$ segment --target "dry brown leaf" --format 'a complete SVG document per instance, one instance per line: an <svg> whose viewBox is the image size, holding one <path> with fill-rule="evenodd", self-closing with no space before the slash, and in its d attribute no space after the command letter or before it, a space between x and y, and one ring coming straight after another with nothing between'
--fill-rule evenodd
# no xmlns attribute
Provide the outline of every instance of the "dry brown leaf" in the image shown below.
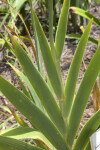
<svg viewBox="0 0 100 150"><path fill-rule="evenodd" d="M97 111L100 109L100 95L98 85L96 80L93 90L93 102L94 110Z"/></svg>

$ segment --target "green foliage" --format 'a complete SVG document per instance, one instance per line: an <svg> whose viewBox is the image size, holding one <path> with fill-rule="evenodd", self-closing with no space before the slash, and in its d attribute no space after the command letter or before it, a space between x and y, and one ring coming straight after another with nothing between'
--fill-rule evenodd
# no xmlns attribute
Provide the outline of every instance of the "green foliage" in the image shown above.
<svg viewBox="0 0 100 150"><path fill-rule="evenodd" d="M97 25L99 28L100 26L100 21L95 17L89 13L87 12L89 11L86 11L80 8L76 7L70 7L70 8L73 12L74 14L79 15L82 17L87 19L90 20L93 18L93 23ZM77 34L68 34L70 35L66 35L66 39L67 38L79 39L80 40L81 39L81 35ZM89 37L88 41L93 43L97 45L98 45L99 48L99 39L97 40L93 39L95 38Z"/></svg>
<svg viewBox="0 0 100 150"><path fill-rule="evenodd" d="M66 38L74 39L79 40L81 39L81 35L79 34L70 34L66 35ZM97 45L98 45L98 41L91 37L89 37L88 41L93 43Z"/></svg>
<svg viewBox="0 0 100 150"><path fill-rule="evenodd" d="M71 7L77 7L82 9L86 11L88 10L90 5L92 1L93 0L71 0ZM74 30L77 31L77 30L78 25L80 26L81 25L85 24L86 27L87 24L87 20L86 19L82 19L84 18L79 16L80 17L78 18L78 16L73 14L71 14L72 18L72 21L74 26ZM78 19L81 19L80 20L80 24L79 24L78 23Z"/></svg>
<svg viewBox="0 0 100 150"><path fill-rule="evenodd" d="M63 50L67 24L69 8L70 6L70 0L64 0L60 17L58 25L55 40L53 37L53 12L52 14L53 6L53 0L50 4L48 1L49 17L49 28L51 32L49 33L50 45L48 41L32 6L32 2L33 1L29 0L29 6L30 4L32 22L35 40L35 44L36 50L39 55L36 55L38 62L37 61L38 67L34 64L32 59L28 56L26 52L14 36L10 32L9 34L12 45L12 49L22 68L23 72L21 72L11 64L10 65L19 77L19 80L23 91L22 92L15 87L10 83L0 76L0 90L6 97L28 120L31 124L32 128L24 126L19 128L1 131L0 140L0 148L5 150L9 150L14 149L14 150L25 149L41 149L41 147L45 150L49 149L54 150L75 150L77 149L84 150L84 148L89 147L89 138L94 131L96 130L100 123L100 110L87 122L76 141L74 142L83 114L85 108L92 90L93 86L98 75L100 71L100 46L99 46L88 67L85 73L77 93L75 97L75 91L79 72L84 53L89 36L90 31L93 19L89 23L82 36L79 43L74 56L72 62L66 81L65 88L62 82L62 78L60 64L60 60ZM40 55L41 53L47 73L45 82L45 77L39 68L41 68L40 62L42 63ZM36 144L37 148L31 144L32 145L19 140L25 138L23 139L30 138L34 140L34 144ZM27 88L23 85L23 81L26 84ZM35 141L38 140L38 142Z"/></svg>
<svg viewBox="0 0 100 150"><path fill-rule="evenodd" d="M91 21L89 25L87 27L84 33L81 38L80 42L77 48L72 62L71 65L67 78L65 86L65 94L64 109L64 113L67 118L71 109L73 100L76 87L76 83L78 78L78 74L80 69L80 67L84 53L88 39L89 34L90 32L92 21ZM80 51L81 48L81 53ZM78 64L77 62L78 60Z"/></svg>
<svg viewBox="0 0 100 150"><path fill-rule="evenodd" d="M40 148L38 148L29 144L25 143L21 141L6 137L0 136L0 149L5 150L13 150L11 149L16 150L21 150L19 149L24 150L26 149L27 150L43 150Z"/></svg>
<svg viewBox="0 0 100 150"><path fill-rule="evenodd" d="M73 13L77 14L89 20L91 20L93 17L93 22L98 26L100 27L100 21L95 17L86 11L80 8L74 7L69 8L73 10Z"/></svg>
<svg viewBox="0 0 100 150"><path fill-rule="evenodd" d="M26 6L27 3L28 5L28 1L26 0L20 0L22 1L18 0L12 0L4 1L6 0L1 0L2 3L5 2L7 4L9 1L9 5L7 5L4 7L3 8L1 3L0 12L1 14L2 12L4 16L1 22L0 23L0 30L1 28L1 27L5 25L5 24L9 25L13 30L14 28L14 31L18 34L23 30L23 26L22 25L19 27L19 31L17 28L15 22L16 24L18 19L15 19L18 17L18 13L20 13L20 15L22 15L27 25L28 25L28 23L26 19L27 15L27 11L29 11L29 10ZM6 47L6 57L10 57L8 55L8 51L9 49L8 44L9 40L8 33L7 34L6 30L3 38L5 39L5 42L1 42L0 40L1 45L2 43L2 48L5 47ZM32 0L33 5L34 3L34 2L37 0ZM10 48L12 54L14 55L14 54ZM16 8L16 12L15 10Z"/></svg>

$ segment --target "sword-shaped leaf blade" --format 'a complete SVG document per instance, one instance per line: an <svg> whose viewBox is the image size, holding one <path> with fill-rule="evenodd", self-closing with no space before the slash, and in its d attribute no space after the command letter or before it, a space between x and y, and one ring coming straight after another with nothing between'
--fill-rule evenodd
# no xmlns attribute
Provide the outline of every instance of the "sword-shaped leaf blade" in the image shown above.
<svg viewBox="0 0 100 150"><path fill-rule="evenodd" d="M44 62L48 76L50 80L50 81L55 93L59 100L61 100L63 96L63 89L62 85L57 69L56 62L55 62L53 57L52 54L51 50L45 35L42 28L36 15L33 9L33 13L34 23L35 27L39 42L40 47Z"/></svg>
<svg viewBox="0 0 100 150"><path fill-rule="evenodd" d="M0 136L0 149L3 150L43 150L40 148L38 148L27 143L14 139L7 137Z"/></svg>
<svg viewBox="0 0 100 150"><path fill-rule="evenodd" d="M68 74L65 86L65 99L63 107L63 113L65 118L67 119L67 118L69 114L71 109L74 96L75 92L76 85L78 77L78 75L82 61L82 60L86 46L88 39L92 23L92 20L91 20L83 34L80 41L78 46L74 55L74 57L71 64Z"/></svg>
<svg viewBox="0 0 100 150"><path fill-rule="evenodd" d="M3 137L8 137L16 139L20 140L18 139L30 139L28 138L38 140L45 144L49 149L52 149L54 147L52 145L48 140L41 132L37 131L32 128L26 127L19 127L12 129L8 129L1 131L0 135L5 136Z"/></svg>
<svg viewBox="0 0 100 150"><path fill-rule="evenodd" d="M93 17L93 21L96 25L100 27L100 21L92 15L86 11L80 8L76 7L70 7L70 8L73 12L74 13L79 15L89 20L91 20Z"/></svg>
<svg viewBox="0 0 100 150"><path fill-rule="evenodd" d="M64 0L64 1L61 13L59 20L59 21L56 33L55 44L55 48L58 60L59 59L60 59L63 49L64 45L65 38L67 26L68 18L69 8L70 4L70 0Z"/></svg>
<svg viewBox="0 0 100 150"><path fill-rule="evenodd" d="M80 123L84 110L88 101L88 99L90 95L92 89L98 75L100 71L100 47L99 47L96 52L91 61L85 73L82 81L79 88L73 104L72 109L70 114L69 123L68 140L69 145L72 145L74 139Z"/></svg>
<svg viewBox="0 0 100 150"><path fill-rule="evenodd" d="M40 112L40 109L33 103L31 101L28 97L21 92L15 87L10 83L0 76L0 90L6 97L20 112L29 120L33 127L35 126L38 130L42 132L49 141L59 150L68 150L69 148L65 141L63 137L55 126L41 110ZM61 142L62 144L59 143Z"/></svg>
<svg viewBox="0 0 100 150"><path fill-rule="evenodd" d="M58 128L60 132L64 135L66 134L66 127L64 121L64 120L61 113L56 101L53 96L50 90L44 80L41 76L40 74L27 55L23 49L17 41L13 36L11 36L11 40L14 47L14 49L16 56L18 59L22 67L25 74L29 80L31 84L36 92L48 114L53 122ZM54 110L55 112L52 111Z"/></svg>
<svg viewBox="0 0 100 150"><path fill-rule="evenodd" d="M89 120L85 125L82 130L76 141L74 145L73 150L84 149L86 145L87 145L90 140L90 136L96 131L100 124L100 110L97 112L96 112L94 116L90 119Z"/></svg>

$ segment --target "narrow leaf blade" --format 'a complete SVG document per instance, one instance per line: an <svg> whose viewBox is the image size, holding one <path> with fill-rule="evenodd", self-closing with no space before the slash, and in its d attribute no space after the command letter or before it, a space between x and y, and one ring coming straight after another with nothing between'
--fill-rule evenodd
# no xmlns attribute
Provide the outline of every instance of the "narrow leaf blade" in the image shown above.
<svg viewBox="0 0 100 150"><path fill-rule="evenodd" d="M69 126L68 141L69 145L72 145L74 139L80 123L84 110L88 101L88 99L90 95L92 89L96 79L99 73L100 69L100 47L99 47L96 52L89 65L84 75L84 77L82 81L76 96L73 104L71 113L70 114L69 122Z"/></svg>
<svg viewBox="0 0 100 150"><path fill-rule="evenodd" d="M69 70L65 86L65 99L63 107L63 113L65 118L67 119L68 116L70 112L72 105L75 92L76 85L78 77L78 75L80 68L82 60L86 46L88 39L92 23L92 20L91 20L83 34L80 41L78 46L74 55L74 57L71 64L70 70Z"/></svg>
<svg viewBox="0 0 100 150"><path fill-rule="evenodd" d="M54 147L52 145L48 140L41 132L37 131L34 130L34 129L27 127L17 127L19 128L12 129L8 130L10 129L6 130L3 130L0 135L5 136L3 137L8 137L16 139L30 139L28 138L33 139L35 139L41 141L43 144L44 142L46 146L50 148L48 149L52 149Z"/></svg>
<svg viewBox="0 0 100 150"><path fill-rule="evenodd" d="M54 59L52 55L50 47L44 33L42 28L36 15L33 9L33 14L35 27L37 34L40 46L41 51L43 58L47 73L50 80L52 86L56 95L58 98L59 99L61 100L63 96L63 92L62 83L61 83L59 75L57 70L56 63L55 61L54 63Z"/></svg>
<svg viewBox="0 0 100 150"><path fill-rule="evenodd" d="M76 7L70 7L71 10L73 10L73 13L77 14L89 20L91 20L93 17L93 22L98 26L100 27L100 21L92 15L86 11L80 8Z"/></svg>
<svg viewBox="0 0 100 150"><path fill-rule="evenodd" d="M22 80L27 86L32 96L32 101L34 102L35 102L36 106L42 110L42 112L43 110L44 112L43 107L40 101L40 100L35 91L27 77L20 71L11 64L9 62L9 64L16 73ZM33 100L34 100L34 101L33 101Z"/></svg>
<svg viewBox="0 0 100 150"><path fill-rule="evenodd" d="M29 58L23 49L14 37L11 37L11 40L13 45L15 49L14 50L17 57L23 69L25 74L29 80L35 90L41 101L41 102L45 108L48 114L52 120L56 125L62 134L65 135L66 133L66 127L64 121L64 120L61 113L56 101L53 96L50 90L45 82L38 71L30 60ZM51 110L55 110L55 114L53 111Z"/></svg>
<svg viewBox="0 0 100 150"><path fill-rule="evenodd" d="M38 148L29 144L26 143L18 140L6 137L0 136L0 149L3 150L43 150L40 148Z"/></svg>
<svg viewBox="0 0 100 150"><path fill-rule="evenodd" d="M63 6L60 17L57 30L56 33L55 44L55 48L58 60L59 59L60 59L63 49L64 45L65 38L67 25L68 19L68 15L70 3L70 0L64 0Z"/></svg>
<svg viewBox="0 0 100 150"><path fill-rule="evenodd" d="M52 144L59 150L69 150L69 148L66 143L64 139L58 130L55 126L42 111L40 111L36 105L31 102L30 99L11 84L0 76L0 90L13 105L28 119L32 125L34 128L34 126L41 131ZM59 143L61 142L62 144Z"/></svg>
<svg viewBox="0 0 100 150"><path fill-rule="evenodd" d="M67 37L65 38L68 38L80 40L82 35L78 34L70 34L65 36ZM98 45L98 41L91 37L89 37L88 42L92 42L94 44Z"/></svg>
<svg viewBox="0 0 100 150"><path fill-rule="evenodd" d="M90 119L89 120L83 128L81 132L74 145L73 150L77 150L80 149L80 150L85 148L85 147L90 140L90 136L96 131L100 124L100 110Z"/></svg>

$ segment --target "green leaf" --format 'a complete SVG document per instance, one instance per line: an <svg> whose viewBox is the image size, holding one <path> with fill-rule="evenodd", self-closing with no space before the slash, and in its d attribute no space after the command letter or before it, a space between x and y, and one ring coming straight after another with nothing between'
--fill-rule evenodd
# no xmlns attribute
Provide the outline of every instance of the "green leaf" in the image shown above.
<svg viewBox="0 0 100 150"><path fill-rule="evenodd" d="M92 15L86 11L82 9L75 7L70 7L71 10L73 10L73 13L77 14L89 20L91 20L93 17L93 22L98 26L100 27L100 21Z"/></svg>
<svg viewBox="0 0 100 150"><path fill-rule="evenodd" d="M28 97L30 97L30 96L26 88L18 76L17 77L17 78L21 87L22 90L24 94Z"/></svg>
<svg viewBox="0 0 100 150"><path fill-rule="evenodd" d="M78 34L69 34L65 36L67 37L65 38L77 39L78 40L79 39L80 40L82 35ZM92 42L94 44L98 45L98 41L91 37L89 37L88 42Z"/></svg>
<svg viewBox="0 0 100 150"><path fill-rule="evenodd" d="M1 28L4 24L5 23L7 18L8 18L9 14L8 12L3 18L2 22L0 24L0 31L1 29Z"/></svg>
<svg viewBox="0 0 100 150"><path fill-rule="evenodd" d="M20 11L25 4L25 2L28 0L20 0L22 1L17 0L15 1L9 1L10 5L12 5L15 9L16 7L16 9L19 13ZM15 15L13 16L15 17L11 17L10 21L11 21L12 18L14 22L18 14L17 13L14 9L10 7L10 13L14 15L11 16ZM9 22L9 23L10 23L10 22Z"/></svg>
<svg viewBox="0 0 100 150"><path fill-rule="evenodd" d="M34 141L37 146L38 147L42 148L44 150L48 150L48 148L44 145L43 144L43 143L37 140L34 140ZM53 148L54 148L54 147L53 146Z"/></svg>
<svg viewBox="0 0 100 150"><path fill-rule="evenodd" d="M63 108L63 113L65 118L67 119L68 116L71 110L72 105L75 92L76 85L78 77L78 75L82 61L82 60L86 46L88 39L92 23L92 20L91 20L84 32L82 36L78 46L74 55L74 57L71 64L70 69L68 73L68 74L65 86L65 96L64 96L65 98Z"/></svg>
<svg viewBox="0 0 100 150"><path fill-rule="evenodd" d="M52 55L50 47L44 33L42 28L36 15L33 9L33 12L34 22L38 38L40 46L41 51L43 58L47 73L50 80L50 81L55 93L59 100L61 100L63 96L63 90L62 83L59 76L57 69L56 64L54 61L54 59Z"/></svg>
<svg viewBox="0 0 100 150"><path fill-rule="evenodd" d="M64 0L64 1L61 13L59 21L58 26L56 33L55 44L55 48L58 60L60 59L63 49L64 45L65 38L67 25L68 19L68 15L70 3L70 0Z"/></svg>
<svg viewBox="0 0 100 150"><path fill-rule="evenodd" d="M13 116L12 116L8 118L1 124L0 125L0 130L3 129L5 129L5 126L7 122L13 119Z"/></svg>
<svg viewBox="0 0 100 150"><path fill-rule="evenodd" d="M52 123L44 113L38 109L38 107L33 103L32 103L30 99L11 84L0 76L0 90L13 105L28 119L32 125L34 128L34 126L41 131L52 144L59 150L69 150L69 149L64 139L56 127L55 127L54 123ZM61 143L63 144L60 144Z"/></svg>
<svg viewBox="0 0 100 150"><path fill-rule="evenodd" d="M100 47L99 47L96 52L89 65L84 75L84 77L81 83L78 91L73 104L70 115L69 121L69 125L68 140L69 145L72 145L74 139L80 123L84 110L88 101L88 99L90 95L92 89L96 79L99 73L100 69Z"/></svg>
<svg viewBox="0 0 100 150"><path fill-rule="evenodd" d="M37 60L38 69L42 76L44 76L43 71L42 60L41 56L41 52L39 42L37 35L37 34L34 24L34 20L32 10L33 10L33 6L32 1L28 0L30 5L31 14L31 18L33 30L34 33L35 43L36 50Z"/></svg>
<svg viewBox="0 0 100 150"><path fill-rule="evenodd" d="M28 138L32 139L36 139L42 142L42 143L46 143L44 144L48 146L46 147L49 147L49 149L52 149L53 146L52 145L48 140L41 132L37 131L34 130L34 129L27 127L17 127L19 128L5 130L1 131L1 135L5 137L8 137L16 139L30 139Z"/></svg>
<svg viewBox="0 0 100 150"><path fill-rule="evenodd" d="M11 36L11 40L13 45L15 49L14 49L16 56L18 59L23 69L25 74L29 80L37 94L41 101L41 102L46 110L48 114L52 120L58 128L60 132L64 135L66 134L66 129L65 125L64 120L61 113L56 101L53 96L50 90L45 82L38 71L32 63L27 55L23 49L17 41L17 40L12 37ZM54 110L55 112L51 111Z"/></svg>
<svg viewBox="0 0 100 150"><path fill-rule="evenodd" d="M34 102L35 102L36 106L42 110L43 111L44 111L41 103L40 100L35 91L27 77L20 71L12 65L13 64L8 63L16 73L22 80L27 86L31 94L32 98L31 100Z"/></svg>
<svg viewBox="0 0 100 150"><path fill-rule="evenodd" d="M85 148L85 150L91 150L91 148L90 141L89 141Z"/></svg>
<svg viewBox="0 0 100 150"><path fill-rule="evenodd" d="M6 111L11 114L11 113L10 109L6 106L4 106L0 105L0 108L4 109ZM3 94L2 95L3 97Z"/></svg>
<svg viewBox="0 0 100 150"><path fill-rule="evenodd" d="M48 0L48 7L49 21L49 37L51 49L54 60L57 62L56 57L56 53L54 45L54 39L53 28L54 14L52 13L56 13L54 11L53 5L55 8L54 4L55 6L54 2L55 3L53 0L49 1L51 0Z"/></svg>
<svg viewBox="0 0 100 150"><path fill-rule="evenodd" d="M98 1L99 4L100 2L100 0L96 0Z"/></svg>
<svg viewBox="0 0 100 150"><path fill-rule="evenodd" d="M38 148L29 144L26 143L18 140L6 137L0 136L0 149L3 150L43 150L40 148Z"/></svg>
<svg viewBox="0 0 100 150"><path fill-rule="evenodd" d="M9 45L8 39L7 39L0 33L1 36L4 41L4 46L11 51L11 53L15 56L13 49L10 44Z"/></svg>
<svg viewBox="0 0 100 150"><path fill-rule="evenodd" d="M73 150L77 150L80 149L80 150L85 148L85 146L89 143L90 139L90 136L96 131L100 124L100 109L97 113L96 111L96 114L90 119L89 120L83 128L74 145Z"/></svg>
<svg viewBox="0 0 100 150"><path fill-rule="evenodd" d="M14 112L15 113L12 113L15 119L20 126L24 127L28 127L28 125L18 114Z"/></svg>

